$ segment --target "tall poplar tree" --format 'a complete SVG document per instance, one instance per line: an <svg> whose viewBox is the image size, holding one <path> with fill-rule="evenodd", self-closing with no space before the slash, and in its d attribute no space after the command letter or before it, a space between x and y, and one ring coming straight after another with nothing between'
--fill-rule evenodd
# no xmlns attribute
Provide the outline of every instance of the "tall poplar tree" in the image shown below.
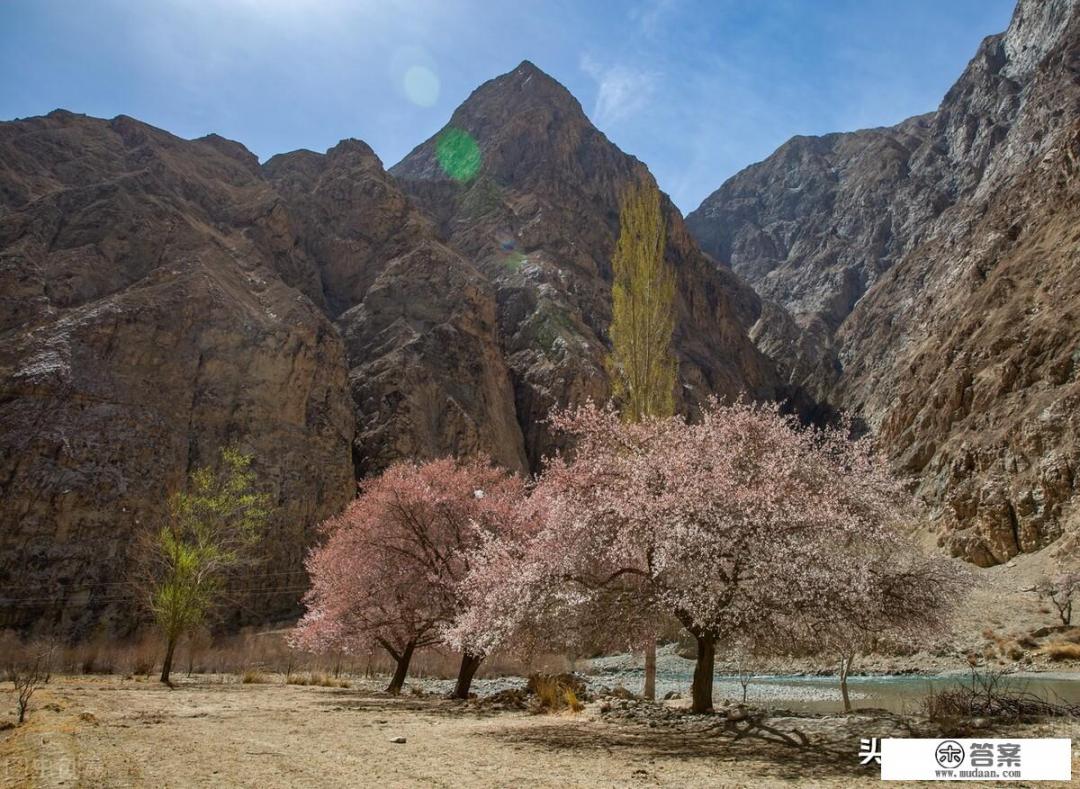
<svg viewBox="0 0 1080 789"><path fill-rule="evenodd" d="M664 259L666 232L658 188L650 184L640 183L626 190L621 203L619 237L613 258L613 314L610 332L613 348L607 364L623 419L632 422L673 415L676 378L676 361L671 349L674 320L673 304L675 291L675 275Z"/></svg>
<svg viewBox="0 0 1080 789"><path fill-rule="evenodd" d="M675 291L675 275L664 259L666 229L656 185L639 182L623 193L620 210L620 233L613 258L613 315L610 330L612 345L608 366L622 418L634 424L648 419L669 417L673 414L677 364L671 349L674 320L673 304ZM645 646L645 678L643 694L647 699L655 699L656 641L651 638Z"/></svg>

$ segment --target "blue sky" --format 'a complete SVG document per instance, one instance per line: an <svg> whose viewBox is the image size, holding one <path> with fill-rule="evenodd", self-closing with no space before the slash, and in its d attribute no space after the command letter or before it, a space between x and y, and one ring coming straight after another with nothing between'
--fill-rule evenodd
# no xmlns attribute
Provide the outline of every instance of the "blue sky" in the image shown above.
<svg viewBox="0 0 1080 789"><path fill-rule="evenodd" d="M0 120L39 114L60 107L101 117L128 114L188 138L214 132L242 142L262 158L300 147L323 151L345 136L368 141L388 167L443 125L453 109L480 83L529 59L570 88L595 124L626 151L645 161L678 205L687 212L737 170L763 158L789 137L889 124L935 108L985 36L1006 28L1014 0L646 0L627 2L409 0L0 0Z"/></svg>

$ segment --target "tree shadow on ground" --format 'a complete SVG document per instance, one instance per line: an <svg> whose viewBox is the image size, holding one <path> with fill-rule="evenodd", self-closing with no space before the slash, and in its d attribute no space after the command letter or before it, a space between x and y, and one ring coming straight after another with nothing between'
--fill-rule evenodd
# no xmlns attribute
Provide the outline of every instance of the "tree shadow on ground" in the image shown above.
<svg viewBox="0 0 1080 789"><path fill-rule="evenodd" d="M317 705L331 710L365 712L384 712L390 714L397 712L418 712L436 716L486 718L512 714L512 710L497 710L436 695L415 696L408 694L394 695L357 689L337 689L321 694L330 697L316 701Z"/></svg>
<svg viewBox="0 0 1080 789"><path fill-rule="evenodd" d="M804 747L793 747L780 742L753 737L736 738L732 733L717 729L704 731L675 727L650 727L638 722L602 721L598 724L564 719L550 724L525 727L509 727L505 730L475 735L494 738L510 745L525 745L547 750L578 751L585 757L590 751L618 757L621 753L632 759L651 758L731 762L755 765L762 777L783 780L804 781L810 778L873 778L877 776L877 765L859 765L860 733L854 733L843 727L836 730L811 734L811 745ZM903 736L896 732L868 731L860 736Z"/></svg>

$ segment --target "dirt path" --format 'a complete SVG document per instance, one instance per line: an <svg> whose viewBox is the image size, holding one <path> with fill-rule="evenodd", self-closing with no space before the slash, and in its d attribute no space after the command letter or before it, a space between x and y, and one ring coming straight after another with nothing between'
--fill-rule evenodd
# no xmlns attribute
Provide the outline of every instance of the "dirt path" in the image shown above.
<svg viewBox="0 0 1080 789"><path fill-rule="evenodd" d="M809 721L802 725L819 728L814 734L833 744L833 753L805 752L754 741L731 742L730 737L661 729L601 717L595 704L574 717L535 716L520 712L485 713L440 699L389 698L369 690L197 681L171 691L153 683L106 677L57 678L36 696L29 724L0 733L0 787L234 786L238 787L429 786L433 787L610 786L880 786L876 770L858 767L858 736L890 736L885 722L858 718ZM13 707L12 693L6 689L0 697L5 709ZM1023 736L1048 736L1034 727ZM398 736L407 738L405 745L390 742Z"/></svg>

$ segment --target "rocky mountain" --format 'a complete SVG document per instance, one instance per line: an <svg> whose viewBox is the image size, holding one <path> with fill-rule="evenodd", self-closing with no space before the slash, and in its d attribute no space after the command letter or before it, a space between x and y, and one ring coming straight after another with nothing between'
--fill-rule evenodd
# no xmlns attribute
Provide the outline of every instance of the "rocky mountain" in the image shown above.
<svg viewBox="0 0 1080 789"><path fill-rule="evenodd" d="M1077 372L1080 325L1078 163L1080 156L1080 5L1074 0L1020 0L1007 32L988 38L936 111L888 128L791 140L765 161L736 174L686 219L704 249L750 281L766 301L753 335L760 348L777 360L783 375L828 402L861 416L935 511L952 551L984 566L1045 546L1074 523L1071 505L1077 486Z"/></svg>
<svg viewBox="0 0 1080 789"><path fill-rule="evenodd" d="M250 579L248 607L259 617L292 610L297 596L289 590L303 582L301 561L310 526L344 505L353 486L349 449L355 427L346 390L348 370L343 342L327 316L282 279L311 281L311 265L296 248L280 199L261 177L257 160L238 146L216 137L187 142L124 116L105 121L58 111L47 116L0 125L0 627L52 626L84 634L116 617L129 620L131 604L125 573L134 536L162 515L167 492L179 488L191 466L214 461L220 446L233 441L256 455L255 469L278 505L269 559L258 573L273 576L274 585Z"/></svg>
<svg viewBox="0 0 1080 789"><path fill-rule="evenodd" d="M611 257L618 231L619 198L628 186L639 181L654 183L645 165L621 151L590 123L576 99L560 84L527 61L509 73L483 84L455 111L447 126L389 171L437 226L440 237L471 260L495 289L500 334L514 384L515 406L532 466L555 447L543 421L552 405L588 399L605 401L610 393L603 367L611 309ZM677 276L675 347L678 356L682 406L687 409L710 395L776 397L779 385L771 365L745 336L761 310L758 297L725 267L717 267L696 247L675 207L663 197L668 236L665 255Z"/></svg>
<svg viewBox="0 0 1080 789"><path fill-rule="evenodd" d="M0 124L0 609L0 627L57 629L76 635L131 626L134 607L125 580L136 535L161 520L168 493L180 487L192 467L214 462L220 447L231 442L254 454L257 477L278 504L265 560L237 585L232 621L263 620L293 613L305 581L301 562L317 523L346 504L358 479L398 459L484 452L511 469L529 472L555 447L542 422L550 407L609 395L603 366L610 315L611 254L617 236L619 196L630 183L652 180L643 164L621 152L593 127L569 92L530 63L481 87L456 111L446 131L419 147L389 174L366 144L347 139L323 154L297 150L261 164L241 144L213 136L188 142L124 116L108 121L63 112ZM700 252L667 198L668 256L678 276L676 345L686 408L713 394L773 397L784 394L771 363L746 335L762 306L753 290Z"/></svg>
<svg viewBox="0 0 1080 789"><path fill-rule="evenodd" d="M380 470L394 460L486 452L508 469L526 470L523 438L515 414L509 376L496 331L495 300L490 286L467 260L436 240L432 224L410 203L367 145L348 139L321 155L306 151L274 156L262 171L282 197L296 223L296 240L318 273L317 288L303 291L334 318L350 362L349 388L357 419L353 456L357 477Z"/></svg>

